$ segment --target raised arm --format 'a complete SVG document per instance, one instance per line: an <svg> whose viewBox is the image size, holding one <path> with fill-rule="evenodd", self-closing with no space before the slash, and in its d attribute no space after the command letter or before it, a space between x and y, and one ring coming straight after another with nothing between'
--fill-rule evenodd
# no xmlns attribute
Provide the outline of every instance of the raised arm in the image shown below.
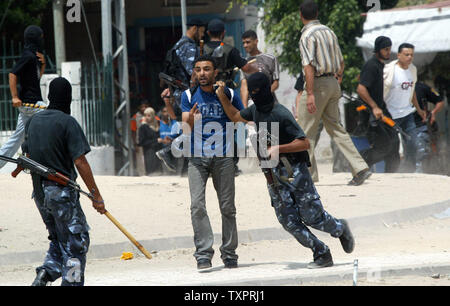
<svg viewBox="0 0 450 306"><path fill-rule="evenodd" d="M233 122L242 122L247 123L248 121L242 118L240 114L239 110L234 107L229 99L226 95L224 89L225 91L225 83L221 81L217 82L218 87L216 91L216 93L222 105L225 112L229 119Z"/></svg>

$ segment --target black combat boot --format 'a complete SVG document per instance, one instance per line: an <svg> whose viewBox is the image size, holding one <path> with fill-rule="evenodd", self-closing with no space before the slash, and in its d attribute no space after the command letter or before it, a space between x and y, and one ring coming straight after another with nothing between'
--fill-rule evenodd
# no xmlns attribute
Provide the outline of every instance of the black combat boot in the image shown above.
<svg viewBox="0 0 450 306"><path fill-rule="evenodd" d="M355 245L354 239L347 221L343 219L338 220L343 224L344 228L343 234L339 237L341 244L343 248L346 253L352 253L354 249L354 245Z"/></svg>
<svg viewBox="0 0 450 306"><path fill-rule="evenodd" d="M46 286L48 282L50 282L49 276L45 269L43 269L38 272L36 277L31 286Z"/></svg>
<svg viewBox="0 0 450 306"><path fill-rule="evenodd" d="M324 254L314 258L314 261L308 264L307 268L310 269L315 269L329 267L333 266L333 262L331 254L331 253L328 249L328 252Z"/></svg>

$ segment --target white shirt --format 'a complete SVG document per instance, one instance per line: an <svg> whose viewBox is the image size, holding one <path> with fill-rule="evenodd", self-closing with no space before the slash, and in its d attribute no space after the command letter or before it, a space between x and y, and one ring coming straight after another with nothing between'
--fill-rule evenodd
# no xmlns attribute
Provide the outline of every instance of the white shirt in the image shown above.
<svg viewBox="0 0 450 306"><path fill-rule="evenodd" d="M393 119L403 118L415 111L415 109L410 102L410 100L414 86L414 80L413 75L410 68L406 69L401 68L399 65L395 65L394 78L388 95L385 102L390 113Z"/></svg>

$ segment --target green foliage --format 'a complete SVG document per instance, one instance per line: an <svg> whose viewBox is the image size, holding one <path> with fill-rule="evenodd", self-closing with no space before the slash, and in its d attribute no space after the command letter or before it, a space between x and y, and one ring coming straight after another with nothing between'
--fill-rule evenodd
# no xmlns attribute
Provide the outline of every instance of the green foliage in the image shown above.
<svg viewBox="0 0 450 306"><path fill-rule="evenodd" d="M356 46L356 37L362 37L364 18L361 14L368 11L371 7L366 6L367 0L316 0L319 6L319 20L324 24L330 27L338 37L340 46L344 57L346 67L342 87L346 91L352 91L356 88L358 75L363 64L363 60L361 49ZM301 31L303 26L300 19L299 8L301 1L295 0L258 0L254 1L250 1L251 4L264 8L264 15L262 19L262 27L266 34L267 42L276 47L276 53L282 69L286 70L293 75L298 75L302 68L299 47L299 42ZM381 9L392 8L397 4L398 0L381 0ZM249 5L249 0L234 0L240 5Z"/></svg>
<svg viewBox="0 0 450 306"><path fill-rule="evenodd" d="M443 1L441 0L399 0L397 6L398 7L414 6L418 5L434 3Z"/></svg>
<svg viewBox="0 0 450 306"><path fill-rule="evenodd" d="M2 35L4 35L11 39L22 40L23 38L23 30L30 24L41 25L41 21L45 10L51 7L51 0L13 0L9 8L5 17L4 22L0 30ZM10 1L11 0L2 0L0 3L0 22L3 17Z"/></svg>

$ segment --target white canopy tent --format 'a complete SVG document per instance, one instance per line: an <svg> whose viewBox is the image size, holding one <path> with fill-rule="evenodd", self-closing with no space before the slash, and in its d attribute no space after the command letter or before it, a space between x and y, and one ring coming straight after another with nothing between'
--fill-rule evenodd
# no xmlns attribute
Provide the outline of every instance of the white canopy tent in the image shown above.
<svg viewBox="0 0 450 306"><path fill-rule="evenodd" d="M391 38L393 43L392 50L395 56L400 45L406 42L415 45L415 55L414 64L419 67L431 63L438 52L450 51L450 3L448 6L433 8L422 8L402 10L388 10L368 13L367 18L364 24L364 32L362 37L357 39L357 45L363 49L363 54L366 61L373 53L375 38L382 35Z"/></svg>

